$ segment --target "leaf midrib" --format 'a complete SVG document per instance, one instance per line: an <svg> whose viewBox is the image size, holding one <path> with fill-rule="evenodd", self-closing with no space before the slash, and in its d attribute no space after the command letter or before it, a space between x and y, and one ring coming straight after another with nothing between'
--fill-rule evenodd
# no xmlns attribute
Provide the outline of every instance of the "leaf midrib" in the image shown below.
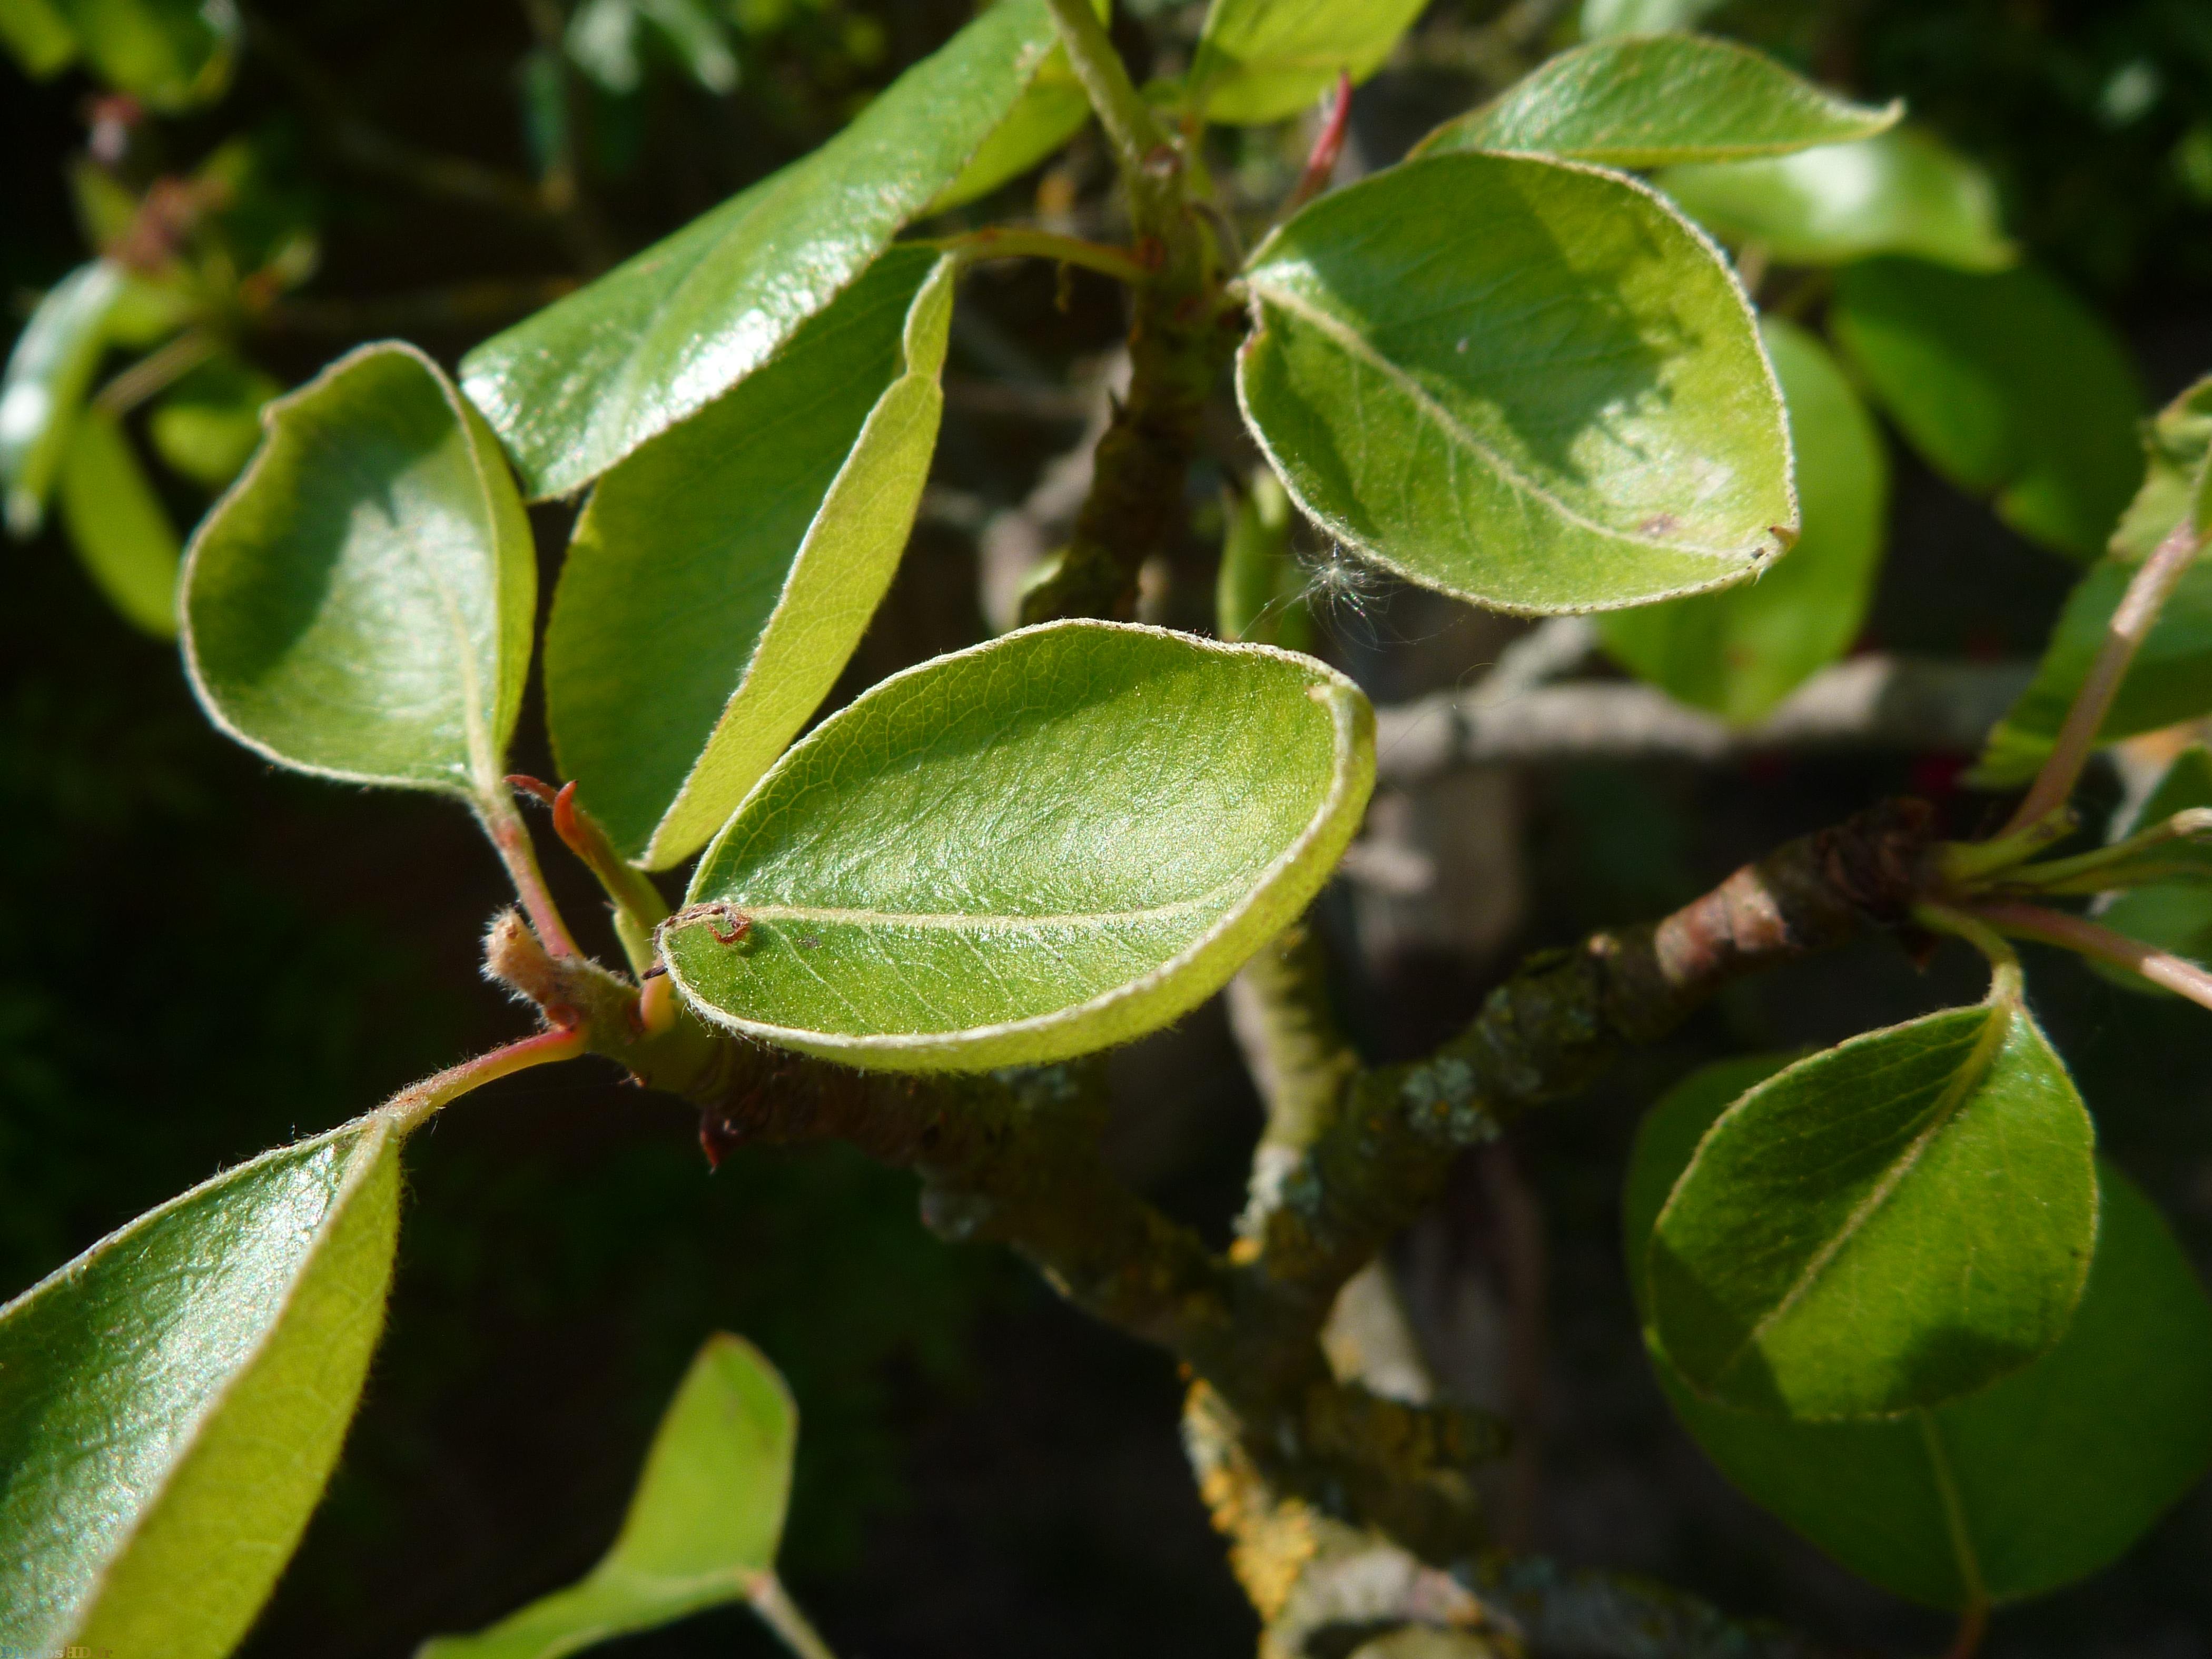
<svg viewBox="0 0 2212 1659"><path fill-rule="evenodd" d="M1191 898L1115 911L1073 912L1027 915L961 912L902 912L860 908L747 903L740 899L709 902L678 915L671 925L679 928L705 922L708 917L741 915L751 922L793 921L962 933L980 933L1127 926L1197 914L1223 905L1247 889L1243 882L1236 880Z"/></svg>

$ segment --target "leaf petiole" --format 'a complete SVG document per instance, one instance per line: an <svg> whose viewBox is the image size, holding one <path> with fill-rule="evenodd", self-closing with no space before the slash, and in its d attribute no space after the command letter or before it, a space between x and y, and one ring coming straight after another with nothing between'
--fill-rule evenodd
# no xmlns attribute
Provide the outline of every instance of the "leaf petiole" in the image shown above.
<svg viewBox="0 0 2212 1659"><path fill-rule="evenodd" d="M2186 958L2157 949L2087 919L2013 899L1992 899L1975 905L1972 917L2007 934L2053 945L2130 971L2152 983L2212 1010L2212 974Z"/></svg>
<svg viewBox="0 0 2212 1659"><path fill-rule="evenodd" d="M2187 809L2120 841L2080 855L2004 871L1995 885L2025 888L2045 896L2095 894L2121 885L2136 886L2169 878L2193 866L2185 859L2170 866L2148 866L2124 872L2124 880L2116 880L2109 873L2166 847L2202 843L2212 836L2212 807Z"/></svg>
<svg viewBox="0 0 2212 1659"><path fill-rule="evenodd" d="M1934 903L1920 903L1911 908L1912 920L1929 930L1960 939L1973 945L1990 963L1992 978L1985 1002L1992 1007L2006 1006L2017 1009L2023 995L2023 975L2016 953L1983 915Z"/></svg>
<svg viewBox="0 0 2212 1659"><path fill-rule="evenodd" d="M580 1056L589 1052L583 1028L577 1026L548 1030L507 1044L436 1073L397 1095L378 1110L390 1118L401 1135L409 1133L451 1102L491 1082L521 1071Z"/></svg>
<svg viewBox="0 0 2212 1659"><path fill-rule="evenodd" d="M775 1572L759 1574L749 1588L747 1600L757 1613L799 1659L836 1659L836 1656L790 1597Z"/></svg>
<svg viewBox="0 0 2212 1659"><path fill-rule="evenodd" d="M997 226L938 240L930 244L967 264L1002 258L1037 258L1091 270L1135 287L1152 279L1156 270L1131 250L1045 231L1020 227Z"/></svg>
<svg viewBox="0 0 2212 1659"><path fill-rule="evenodd" d="M669 915L669 906L649 878L620 856L602 826L576 800L577 781L571 780L556 790L539 779L524 775L511 775L505 781L551 808L555 832L573 854L591 870L612 903L615 930L634 974L642 977L659 958L653 932Z"/></svg>
<svg viewBox="0 0 2212 1659"><path fill-rule="evenodd" d="M507 869L519 898L549 957L577 957L580 953L545 885L532 842L503 781L481 790L475 800L479 819Z"/></svg>

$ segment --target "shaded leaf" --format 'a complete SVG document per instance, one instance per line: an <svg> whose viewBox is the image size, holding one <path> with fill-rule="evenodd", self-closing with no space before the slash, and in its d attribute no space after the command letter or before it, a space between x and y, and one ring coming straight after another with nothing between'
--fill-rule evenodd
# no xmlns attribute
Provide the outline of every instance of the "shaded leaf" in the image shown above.
<svg viewBox="0 0 2212 1659"><path fill-rule="evenodd" d="M929 249L898 248L799 331L775 360L706 410L641 448L602 478L578 524L548 628L545 669L549 722L561 766L624 855L659 869L703 845L805 724L843 668L894 574L920 499L938 428L954 265Z"/></svg>
<svg viewBox="0 0 2212 1659"><path fill-rule="evenodd" d="M1354 686L1319 663L1258 646L1225 646L1139 626L1073 621L1027 629L892 677L827 720L769 771L704 856L683 910L663 929L663 948L679 989L711 1021L777 1043L856 1065L903 1069L973 1069L1050 1060L1124 1042L1175 1019L1224 984L1247 955L1296 917L1319 888L1356 828L1372 783L1372 713Z"/></svg>
<svg viewBox="0 0 2212 1659"><path fill-rule="evenodd" d="M108 85L137 96L155 109L173 112L214 100L226 89L242 31L236 7L200 0L58 0L61 9L76 33L90 69Z"/></svg>
<svg viewBox="0 0 2212 1659"><path fill-rule="evenodd" d="M1288 496L1272 471L1257 467L1243 492L1231 495L1225 502L1226 526L1217 584L1217 626L1222 637L1302 650L1309 648L1312 629L1310 615L1304 598L1307 574L1288 548L1292 512Z"/></svg>
<svg viewBox="0 0 2212 1659"><path fill-rule="evenodd" d="M606 1556L578 1583L543 1598L475 1636L437 1638L420 1649L420 1659L554 1659L622 1634L647 1630L728 1601L747 1599L772 1572L787 1504L797 1428L797 1411L779 1374L751 1345L727 1334L709 1338L693 1361L661 1420L620 1533Z"/></svg>
<svg viewBox="0 0 2212 1659"><path fill-rule="evenodd" d="M2137 562L2148 557L2188 512L2196 511L2201 529L2208 524L2207 498L2212 485L2212 469L2208 467L2208 447L2212 447L2212 376L2205 377L2181 393L2142 427L2148 465L2140 487L2112 535L2109 550L2120 557Z"/></svg>
<svg viewBox="0 0 2212 1659"><path fill-rule="evenodd" d="M1993 732L1968 781L1986 789L2006 787L2031 779L2051 750L2066 715L2104 641L2112 618L2136 570L2135 563L2108 556L2092 567L2070 594L2032 682ZM2212 563L2201 560L2185 571L2137 650L2099 730L2100 744L2154 730L2212 711Z"/></svg>
<svg viewBox="0 0 2212 1659"><path fill-rule="evenodd" d="M1760 327L1790 410L1803 530L1796 547L1754 580L1717 592L1607 614L1598 622L1605 647L1620 661L1678 699L1745 724L1763 718L1810 676L1841 658L1858 635L1869 609L1886 536L1888 488L1887 459L1872 419L1828 352L1814 337L1790 324L1769 317Z"/></svg>
<svg viewBox="0 0 2212 1659"><path fill-rule="evenodd" d="M2116 895L2095 914L2103 925L2157 949L2203 964L2212 958L2212 848L2201 835L2177 849L2167 877ZM2149 827L2172 819L2183 812L2212 808L2212 752L2201 744L2186 748L2175 759L2134 819L2134 827ZM2136 975L2085 957L2106 980L2130 990L2154 996L2174 995ZM2109 884L2118 887L2127 871L2124 869L2106 875Z"/></svg>
<svg viewBox="0 0 2212 1659"><path fill-rule="evenodd" d="M1863 1036L1802 1061L1742 1096L1707 1132L1656 1220L1648 1263L1654 1336L1680 1376L1713 1401L1807 1421L1880 1416L1942 1402L1984 1387L2050 1351L2070 1322L2093 1251L2098 1210L2091 1122L2059 1059L2019 1001L2016 977L2002 976L1990 1000Z"/></svg>
<svg viewBox="0 0 2212 1659"><path fill-rule="evenodd" d="M943 212L980 198L1045 160L1066 144L1087 122L1091 112L1088 98L1074 73L1064 45L1056 45L1042 63L1010 111L975 151L959 174L925 210L926 214ZM1108 19L1111 0L1094 0L1094 9L1102 21Z"/></svg>
<svg viewBox="0 0 2212 1659"><path fill-rule="evenodd" d="M1883 253L1903 254L1969 270L1994 270L2012 263L2016 252L2002 233L1995 188L1982 170L1919 129L1896 128L1864 141L1814 149L1770 160L1692 164L1667 170L1657 181L1698 221L1731 242L1759 244L1771 258L1786 264L1832 265Z"/></svg>
<svg viewBox="0 0 2212 1659"><path fill-rule="evenodd" d="M294 1548L335 1462L380 1327L396 1237L398 1133L380 1113L230 1170L109 1236L0 1311L0 1644L24 1653L78 1647L175 1659L221 1659L244 1634Z"/></svg>
<svg viewBox="0 0 2212 1659"><path fill-rule="evenodd" d="M82 410L72 426L58 489L64 522L82 562L117 611L135 627L158 638L174 638L179 549L178 536L115 418L97 406Z"/></svg>
<svg viewBox="0 0 2212 1659"><path fill-rule="evenodd" d="M75 34L52 0L0 0L0 40L27 74L36 79L47 79L76 59L79 48Z"/></svg>
<svg viewBox="0 0 2212 1659"><path fill-rule="evenodd" d="M1360 82L1378 70L1401 37L1423 10L1427 0L1211 0L1189 78L1192 100L1209 121L1230 124L1265 124L1302 113L1344 74Z"/></svg>
<svg viewBox="0 0 2212 1659"><path fill-rule="evenodd" d="M2101 1212L2094 1255L2074 1322L2050 1354L1978 1394L1898 1419L1808 1425L1729 1408L1699 1398L1653 1350L1657 1378L1686 1428L1737 1486L1849 1568L1896 1594L1939 1607L1961 1607L1974 1581L2001 1603L2052 1590L2106 1566L2201 1475L2212 1451L2212 1306L2154 1209L2118 1169L2099 1164ZM1695 1073L1654 1107L1639 1131L1623 1202L1631 1281L1643 1297L1643 1255L1654 1218L1705 1130L1741 1092L1790 1063L1781 1057L1721 1063ZM1957 1504L1957 1530L1944 1496L1947 1486Z"/></svg>
<svg viewBox="0 0 2212 1659"><path fill-rule="evenodd" d="M1876 400L1934 469L1966 491L1993 496L1999 518L2037 542L2087 558L2099 554L2143 473L2135 434L2143 398L2127 349L2105 323L2042 272L2025 268L1988 275L1969 274L1908 259L1881 259L1840 271L1829 325Z"/></svg>
<svg viewBox="0 0 2212 1659"><path fill-rule="evenodd" d="M1844 100L1803 80L1769 58L1733 42L1700 36L1621 34L1553 56L1489 103L1438 128L1417 147L1416 154L1463 150L1535 152L1626 168L1767 156L1871 137L1897 122L1902 105L1877 109Z"/></svg>
<svg viewBox="0 0 2212 1659"><path fill-rule="evenodd" d="M1249 421L1294 499L1332 535L1409 579L1502 610L1536 612L1604 609L1723 586L1755 573L1794 538L1797 520L1782 404L1740 289L1706 243L1651 192L1616 173L1532 158L1464 154L1421 158L1316 200L1261 247L1247 273L1258 325L1238 359L1238 390Z"/></svg>
<svg viewBox="0 0 2212 1659"><path fill-rule="evenodd" d="M122 266L103 258L76 268L46 293L18 337L0 382L0 489L5 489L7 526L19 538L36 533L66 447L70 427L82 404L106 343L108 319L127 283Z"/></svg>
<svg viewBox="0 0 2212 1659"><path fill-rule="evenodd" d="M359 348L265 410L269 437L246 472L203 520L188 549L181 603L186 663L197 693L219 727L280 764L328 776L486 798L496 790L526 677L533 621L536 557L523 508L490 431L429 360L412 347L391 342Z"/></svg>
<svg viewBox="0 0 2212 1659"><path fill-rule="evenodd" d="M158 402L148 420L148 432L155 453L176 471L210 489L220 489L232 481L251 457L261 437L260 410L284 390L276 380L232 356L215 358L186 375Z"/></svg>
<svg viewBox="0 0 2212 1659"><path fill-rule="evenodd" d="M1002 123L1058 39L1043 0L1002 0L884 91L838 137L578 291L473 349L463 362L463 386L501 437L534 498L574 491L650 439L707 405L768 362L806 319L818 313L869 266L898 229L941 195Z"/></svg>

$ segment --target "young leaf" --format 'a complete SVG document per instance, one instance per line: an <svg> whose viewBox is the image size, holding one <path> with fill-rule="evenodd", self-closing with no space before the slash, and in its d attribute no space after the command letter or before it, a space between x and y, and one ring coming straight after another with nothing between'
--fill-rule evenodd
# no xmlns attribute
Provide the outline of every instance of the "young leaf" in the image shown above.
<svg viewBox="0 0 2212 1659"><path fill-rule="evenodd" d="M1795 538L1797 520L1783 406L1742 294L1709 245L1647 189L1614 173L1534 158L1460 153L1419 159L1315 201L1259 249L1247 274L1258 325L1238 358L1238 390L1249 422L1294 499L1332 535L1411 580L1501 610L1535 613L1606 609L1724 586L1754 574Z"/></svg>
<svg viewBox="0 0 2212 1659"><path fill-rule="evenodd" d="M82 563L117 611L135 627L160 639L173 638L177 631L176 599L179 553L178 536L114 416L96 406L82 410L72 427L62 470L59 495L64 522Z"/></svg>
<svg viewBox="0 0 2212 1659"><path fill-rule="evenodd" d="M2090 568L2068 599L2033 680L1994 732L1968 781L1982 788L2002 788L2027 781L2051 753L2068 710L2103 644L2111 619L2137 567L2118 557L2106 557ZM2185 572L2136 653L2098 732L2104 743L2177 723L2212 710L2212 562L2200 561Z"/></svg>
<svg viewBox="0 0 2212 1659"><path fill-rule="evenodd" d="M1603 38L1553 57L1489 103L1437 129L1416 148L1416 154L1462 150L1533 152L1633 169L1767 156L1869 137L1896 124L1901 103L1878 109L1850 103L1807 82L1767 57L1733 42L1698 35Z"/></svg>
<svg viewBox="0 0 2212 1659"><path fill-rule="evenodd" d="M1881 1416L1945 1401L1987 1385L2050 1351L2071 1321L2093 1251L2098 1215L2092 1127L2062 1063L2019 1000L2016 981L2002 975L1990 1000L1863 1036L1798 1063L1744 1096L1711 1126L1657 1217L1648 1260L1655 1338L1678 1373L1715 1402L1808 1421Z"/></svg>
<svg viewBox="0 0 2212 1659"><path fill-rule="evenodd" d="M0 1310L0 1644L20 1653L65 1649L222 1659L245 1633L297 1541L335 1462L380 1330L395 1244L399 1135L386 1115L377 1114L241 1165L129 1224Z"/></svg>
<svg viewBox="0 0 2212 1659"><path fill-rule="evenodd" d="M505 441L533 498L577 489L646 442L706 406L768 362L799 327L864 272L899 229L946 191L1010 112L1058 40L1045 0L1002 0L875 98L854 122L820 149L750 188L591 284L473 349L463 362L463 386Z"/></svg>
<svg viewBox="0 0 2212 1659"><path fill-rule="evenodd" d="M7 526L19 538L36 533L66 447L69 432L106 343L106 325L127 282L122 266L104 258L79 267L47 291L18 337L0 383L0 489L4 489Z"/></svg>
<svg viewBox="0 0 2212 1659"><path fill-rule="evenodd" d="M2045 275L2026 267L1989 275L1967 274L1910 259L1881 259L1839 271L1830 327L1879 403L1936 470L1970 493L1994 495L1999 518L2039 543L2086 558L2096 556L2143 474L2136 434L2143 401L2127 349L2102 321Z"/></svg>
<svg viewBox="0 0 2212 1659"><path fill-rule="evenodd" d="M561 766L625 856L659 869L688 857L717 830L811 715L844 666L892 576L907 538L937 434L953 279L952 262L925 248L894 248L830 307L803 325L776 358L714 405L638 450L602 478L579 522L548 626L545 672L549 722Z"/></svg>
<svg viewBox="0 0 2212 1659"><path fill-rule="evenodd" d="M1224 984L1247 955L1295 917L1320 887L1356 828L1373 781L1372 714L1356 687L1318 663L1262 647L1220 645L1145 627L1073 621L1030 628L894 676L823 723L766 775L704 856L683 910L663 928L663 950L679 989L709 1020L766 1040L853 1065L896 1069L975 1069L1051 1060L1123 1042L1172 1021Z"/></svg>
<svg viewBox="0 0 2212 1659"><path fill-rule="evenodd" d="M1343 75L1362 82L1376 71L1425 7L1425 0L1211 0L1190 76L1191 100L1209 121L1230 124L1263 125L1304 112Z"/></svg>
<svg viewBox="0 0 2212 1659"><path fill-rule="evenodd" d="M410 346L389 342L359 348L265 410L268 439L250 467L203 522L189 546L180 600L186 665L197 693L218 726L277 763L322 775L486 798L496 792L526 676L533 622L536 556L521 504L491 433L430 360Z"/></svg>
<svg viewBox="0 0 2212 1659"><path fill-rule="evenodd" d="M1769 317L1760 329L1787 402L1796 459L1796 485L1805 526L1796 547L1756 580L1721 591L1607 614L1597 623L1606 648L1622 663L1678 699L1746 724L1765 716L1808 678L1840 658L1857 635L1870 603L1886 533L1888 481L1887 456L1871 417L1832 359L1814 337L1787 322Z"/></svg>
<svg viewBox="0 0 2212 1659"><path fill-rule="evenodd" d="M472 1636L439 1638L423 1645L416 1659L553 1659L621 1635L651 1629L714 1606L758 1595L771 1581L787 1504L797 1428L797 1411L780 1376L759 1352L736 1336L710 1337L692 1363L661 1420L620 1533L605 1557L586 1577Z"/></svg>
<svg viewBox="0 0 2212 1659"><path fill-rule="evenodd" d="M2142 482L2112 538L2110 548L2116 556L2136 562L2147 558L2186 514L2195 512L2203 517L2212 475L2207 465L2208 446L2212 446L2212 375L2186 389L2143 426L2143 437L2148 465Z"/></svg>
<svg viewBox="0 0 2212 1659"><path fill-rule="evenodd" d="M112 88L131 94L158 111L178 111L215 100L226 88L242 29L237 7L198 0L59 0L91 69Z"/></svg>
<svg viewBox="0 0 2212 1659"><path fill-rule="evenodd" d="M148 421L149 435L157 455L176 471L211 489L222 489L235 477L258 446L261 435L260 410L284 390L277 381L234 357L221 356L185 376L156 405Z"/></svg>
<svg viewBox="0 0 2212 1659"><path fill-rule="evenodd" d="M2203 1472L2212 1453L2212 1306L2154 1209L2118 1169L2099 1164L2101 1213L2089 1275L2071 1326L2048 1355L1978 1394L1897 1419L1837 1424L1796 1423L1717 1405L1695 1395L1653 1348L1656 1375L1681 1422L1734 1483L1850 1569L1897 1594L1941 1607L1962 1607L1974 1584L1999 1603L2047 1592L2102 1568L2130 1546ZM1643 1261L1653 1220L1705 1131L1739 1094L1789 1062L1780 1058L1726 1062L1697 1073L1653 1107L1638 1134L1623 1203L1631 1279L1643 1307Z"/></svg>
<svg viewBox="0 0 2212 1659"><path fill-rule="evenodd" d="M1691 164L1666 170L1657 182L1698 222L1733 242L1758 244L1785 264L1840 264L1881 253L1899 253L1969 270L1993 270L2011 264L2016 251L2001 233L1995 189L1982 170L1917 129L1897 128L1861 142L1822 147L1771 160Z"/></svg>

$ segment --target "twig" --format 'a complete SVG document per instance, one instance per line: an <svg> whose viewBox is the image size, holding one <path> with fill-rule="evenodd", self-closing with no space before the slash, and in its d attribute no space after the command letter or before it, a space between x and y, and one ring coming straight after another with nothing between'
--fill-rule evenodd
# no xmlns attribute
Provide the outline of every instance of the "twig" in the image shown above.
<svg viewBox="0 0 2212 1659"><path fill-rule="evenodd" d="M2212 1009L2212 973L2181 957L2158 949L2083 917L2049 909L2020 900L1994 899L1965 907L1965 912L2006 934L2060 946L2132 972L2149 982Z"/></svg>

